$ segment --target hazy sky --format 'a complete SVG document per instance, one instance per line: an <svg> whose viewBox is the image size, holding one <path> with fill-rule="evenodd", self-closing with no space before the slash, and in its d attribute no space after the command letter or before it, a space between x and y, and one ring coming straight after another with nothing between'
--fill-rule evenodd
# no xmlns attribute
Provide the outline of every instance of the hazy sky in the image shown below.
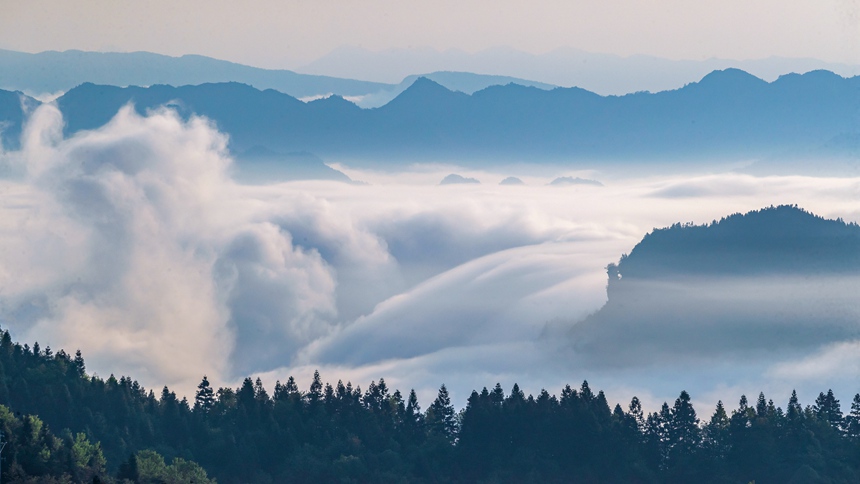
<svg viewBox="0 0 860 484"><path fill-rule="evenodd" d="M544 0L453 0L419 1L385 0L251 0L242 2L218 0L158 0L136 1L102 0L3 0L0 21L0 48L32 52L70 49L124 51L144 50L172 55L201 54L263 67L290 68L315 59L344 44L377 50L426 46L441 50L454 48L473 52L496 46L508 46L537 54L563 47L623 55L646 54L678 59L702 59L712 57L747 59L771 56L810 57L839 62L860 63L860 3L856 0L657 0Z"/></svg>

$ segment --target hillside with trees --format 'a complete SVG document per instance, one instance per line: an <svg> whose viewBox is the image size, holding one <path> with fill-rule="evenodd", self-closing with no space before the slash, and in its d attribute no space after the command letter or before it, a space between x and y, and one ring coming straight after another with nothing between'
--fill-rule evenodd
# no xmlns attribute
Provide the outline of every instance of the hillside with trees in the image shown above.
<svg viewBox="0 0 860 484"><path fill-rule="evenodd" d="M271 395L260 380L245 379L240 387L214 389L204 376L192 401L179 397L165 387L157 394L128 377L102 379L86 373L82 355L15 343L5 330L0 340L0 423L7 445L3 453L3 482L168 482L266 483L271 482L602 482L858 482L860 470L860 393L843 406L831 391L822 392L812 405L803 406L793 393L782 408L762 394L749 399L743 395L733 410L720 402L712 412L699 414L693 407L689 393L682 391L675 401L664 403L659 411L646 413L636 397L627 406L611 405L603 391L593 391L586 381L576 388L565 386L557 396L544 391L528 396L515 384L508 394L498 385L473 392L459 412L443 384L434 401L422 409L413 390L407 394L389 388L382 378L363 389L348 383L327 384L317 372L306 391L292 378L276 383Z"/></svg>

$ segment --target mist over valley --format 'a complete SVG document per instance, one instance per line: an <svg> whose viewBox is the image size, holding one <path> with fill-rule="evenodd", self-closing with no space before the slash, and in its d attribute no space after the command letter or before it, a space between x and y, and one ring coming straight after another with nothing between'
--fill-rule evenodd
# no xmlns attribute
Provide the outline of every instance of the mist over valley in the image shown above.
<svg viewBox="0 0 860 484"><path fill-rule="evenodd" d="M520 166L524 187L496 184L511 174L461 167L459 176L488 183L439 185L451 167L415 164L393 171L334 164L340 173L307 154L286 155L343 178L244 184L233 180L243 160L232 156L229 139L209 119L171 108L151 108L144 117L127 106L100 128L71 131L58 108L48 103L29 112L19 150L3 154L9 172L19 174L5 180L6 268L3 308L7 327L23 339L85 350L91 369L134 374L144 383L191 390L204 372L215 382L230 382L249 374L265 375L267 381L320 371L359 382L383 375L393 384L408 382L427 398L443 379L456 397L470 391L479 375L555 388L570 375L593 375L623 400L635 393L646 402L660 400L661 365L676 366L685 353L692 358L666 391L674 391L680 382L706 399L743 385L787 391L789 384L802 389L802 381L783 382L771 376L786 360L823 357L834 345L855 343L856 308L852 296L857 226L844 226L847 236L828 236L840 222L803 224L811 215L757 221L751 213L730 243L700 228L699 242L652 242L663 231L649 232L688 219L700 223L789 201L824 217L857 220L857 179L693 173L643 178L601 176L599 170L569 172L567 186L550 185L556 177ZM656 307L654 312L633 306L632 313L654 323L641 323L618 312L616 290L611 282L607 307L606 266L625 254L618 288L636 287L637 279L657 277L662 271L640 263L638 241L674 257L661 265L683 271L644 287L638 299ZM744 378L702 378L698 366L727 365L725 353L762 348L759 370L740 372ZM265 159L277 155L260 149L241 156ZM675 310L647 291L678 302ZM190 358L176 366L177 346ZM836 374L831 385L848 385ZM735 216L709 229L717 232Z"/></svg>

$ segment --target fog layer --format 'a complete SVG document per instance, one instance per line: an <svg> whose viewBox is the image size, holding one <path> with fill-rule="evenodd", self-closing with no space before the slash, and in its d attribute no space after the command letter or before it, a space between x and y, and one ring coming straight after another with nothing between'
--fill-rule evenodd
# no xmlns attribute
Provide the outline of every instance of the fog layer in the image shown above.
<svg viewBox="0 0 860 484"><path fill-rule="evenodd" d="M106 126L63 139L61 115L49 104L32 113L23 133L21 150L2 154L5 172L18 174L0 181L0 318L16 339L84 353L90 373L131 375L149 388L165 385L189 396L204 373L218 385L232 385L248 374L262 375L268 386L293 374L304 388L317 367L326 380L344 379L363 385L380 377L402 390L415 387L424 401L444 382L460 403L471 389L500 382L507 387L518 381L530 393L588 379L617 402L636 394L653 404L686 388L710 405L719 397L736 398L737 391L786 393L793 385L810 394L830 385L852 392L849 373L833 370L860 366L851 332L794 350L792 354L751 355L748 362L717 352L701 356L667 354L640 364L606 365L571 356L570 328L606 302L606 266L628 251L650 230L677 222L707 222L728 214L780 203L796 203L821 216L860 220L860 179L756 177L734 173L635 179L606 179L593 172L560 172L544 177L531 172L503 173L457 170L464 175L494 182L480 185L436 185L453 167L413 166L398 174L341 169L367 185L306 181L254 186L236 184L226 138L203 118L183 121L169 110L156 110L143 117L126 107ZM545 186L558 175L601 179L606 186ZM600 361L628 358L621 343L608 346ZM527 186L500 186L495 183L512 174L524 180Z"/></svg>

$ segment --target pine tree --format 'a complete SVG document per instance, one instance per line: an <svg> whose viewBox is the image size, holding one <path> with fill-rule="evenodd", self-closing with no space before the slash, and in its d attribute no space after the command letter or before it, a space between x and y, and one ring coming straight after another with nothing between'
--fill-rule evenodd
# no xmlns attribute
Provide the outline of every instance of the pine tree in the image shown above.
<svg viewBox="0 0 860 484"><path fill-rule="evenodd" d="M756 416L759 418L767 418L767 404L765 396L763 392L760 392L757 400L756 407Z"/></svg>
<svg viewBox="0 0 860 484"><path fill-rule="evenodd" d="M250 413L255 407L255 394L254 383L250 377L246 377L243 381L242 385L236 392L236 396L238 405Z"/></svg>
<svg viewBox="0 0 860 484"><path fill-rule="evenodd" d="M276 383L275 390L273 395L273 399L278 402L289 402L296 403L300 401L302 397L294 378L295 377L290 376L285 384Z"/></svg>
<svg viewBox="0 0 860 484"><path fill-rule="evenodd" d="M827 394L820 393L813 407L816 417L820 420L826 422L834 428L838 430L842 428L843 424L843 416L841 410L839 401L835 397L832 390L828 390Z"/></svg>
<svg viewBox="0 0 860 484"><path fill-rule="evenodd" d="M668 405L664 402L660 413L654 412L648 414L645 423L645 427L644 438L646 446L646 454L652 467L661 469L665 468L667 460L666 445L667 438L666 431L666 423L664 420L664 416L669 414Z"/></svg>
<svg viewBox="0 0 860 484"><path fill-rule="evenodd" d="M498 381L493 390L490 394L490 399L493 404L498 407L501 407L506 397L500 384Z"/></svg>
<svg viewBox="0 0 860 484"><path fill-rule="evenodd" d="M79 377L86 377L85 368L85 364L80 350L78 349L75 354L74 365L77 370Z"/></svg>
<svg viewBox="0 0 860 484"><path fill-rule="evenodd" d="M450 441L453 442L456 437L457 427L456 414L445 385L443 384L440 388L437 397L428 409L425 416L425 420L429 430L433 433L444 437Z"/></svg>
<svg viewBox="0 0 860 484"><path fill-rule="evenodd" d="M388 406L389 408L388 413L392 415L396 426L402 428L405 417L405 403L401 393L398 388L390 397Z"/></svg>
<svg viewBox="0 0 860 484"><path fill-rule="evenodd" d="M310 386L309 391L306 397L308 401L311 405L315 405L321 401L323 396L323 384L318 370L315 370L313 377L313 380Z"/></svg>
<svg viewBox="0 0 860 484"><path fill-rule="evenodd" d="M705 443L712 455L718 459L722 459L727 456L729 448L729 429L730 421L721 399L717 404L715 411L710 420L704 429L704 437Z"/></svg>
<svg viewBox="0 0 860 484"><path fill-rule="evenodd" d="M738 431L748 428L751 424L751 413L753 413L752 409L749 409L747 397L743 394L739 401L739 406L737 410L733 411L730 421L733 428Z"/></svg>
<svg viewBox="0 0 860 484"><path fill-rule="evenodd" d="M632 419L635 423L635 426L638 432L643 432L645 428L645 423L644 416L640 400L635 395L631 400L631 401L628 407L628 414Z"/></svg>
<svg viewBox="0 0 860 484"><path fill-rule="evenodd" d="M671 414L668 434L671 448L671 452L675 457L692 455L698 447L701 441L701 436L699 426L699 420L691 403L689 394L685 391L682 391L679 397L675 402L671 412Z"/></svg>
<svg viewBox="0 0 860 484"><path fill-rule="evenodd" d="M405 408L405 423L407 426L415 429L420 428L423 422L423 417L416 393L414 389L411 389Z"/></svg>
<svg viewBox="0 0 860 484"><path fill-rule="evenodd" d="M579 393L580 399L586 403L586 404L590 404L595 397L588 384L587 380L584 380L581 386Z"/></svg>
<svg viewBox="0 0 860 484"><path fill-rule="evenodd" d="M802 407L799 403L797 395L796 390L793 390L787 406L786 416L790 424L799 424L803 420L804 414Z"/></svg>
<svg viewBox="0 0 860 484"><path fill-rule="evenodd" d="M845 417L846 425L846 432L848 436L856 439L860 437L860 393L855 395L851 405L851 412Z"/></svg>
<svg viewBox="0 0 860 484"><path fill-rule="evenodd" d="M214 392L209 383L207 376L204 375L196 393L195 398L194 411L201 411L204 413L208 413L214 405L215 401L215 397Z"/></svg>
<svg viewBox="0 0 860 484"><path fill-rule="evenodd" d="M255 400L262 404L267 405L270 401L268 394L264 386L260 377L255 380L254 389Z"/></svg>

